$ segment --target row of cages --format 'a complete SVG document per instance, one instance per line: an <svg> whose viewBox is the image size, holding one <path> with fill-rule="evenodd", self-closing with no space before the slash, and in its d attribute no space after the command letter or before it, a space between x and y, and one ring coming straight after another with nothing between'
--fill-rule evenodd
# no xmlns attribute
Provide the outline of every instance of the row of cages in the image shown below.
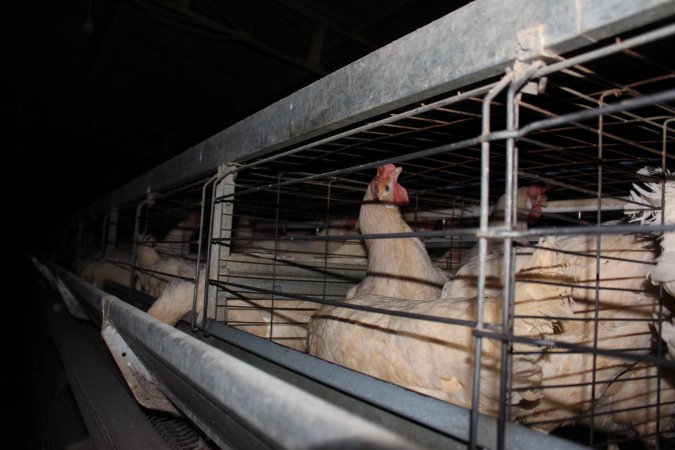
<svg viewBox="0 0 675 450"><path fill-rule="evenodd" d="M583 426L582 443L604 449L609 441L623 448L666 448L671 442L675 404L672 355L672 282L675 278L675 185L670 170L674 169L675 111L673 24L661 24L604 41L578 52L515 65L500 76L383 115L257 159L227 162L206 178L192 181L167 192L155 192L139 203L117 207L104 216L77 223L68 248L74 271L101 288L112 281L162 299L171 286L187 283L195 331L215 321L415 391L483 413L568 438L573 426Z"/></svg>

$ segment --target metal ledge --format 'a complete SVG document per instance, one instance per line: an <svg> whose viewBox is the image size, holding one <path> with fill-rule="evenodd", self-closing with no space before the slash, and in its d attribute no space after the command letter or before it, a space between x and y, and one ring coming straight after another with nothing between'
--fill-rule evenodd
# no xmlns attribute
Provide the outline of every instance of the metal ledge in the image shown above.
<svg viewBox="0 0 675 450"><path fill-rule="evenodd" d="M158 380L165 395L212 439L223 447L243 445L249 449L254 442L258 447L281 446L287 448L308 448L315 445L353 446L366 442L377 446L386 442L387 448L408 448L412 446L405 439L425 448L466 448L470 413L466 409L425 396L284 347L218 323L209 326L210 337L204 338L199 334L190 334L190 327L181 323L178 329L162 323L113 296L95 288L58 266L50 265L52 272L77 295L94 315L98 312L113 324L128 345ZM554 449L579 449L577 444L540 433L515 424L506 424L506 448L535 449L546 447ZM494 449L497 433L496 419L480 415L478 445ZM386 429L396 430L403 438Z"/></svg>
<svg viewBox="0 0 675 450"><path fill-rule="evenodd" d="M90 285L58 265L48 264L54 277L63 281L82 303L92 319L100 325L104 320L113 323L123 339L161 383L164 392L175 405L223 449L233 445L239 448L383 448L419 448L392 432L364 420L313 395L309 394L217 349L157 320L125 302Z"/></svg>
<svg viewBox="0 0 675 450"><path fill-rule="evenodd" d="M527 0L478 0L386 46L300 90L200 143L94 203L80 213L84 217L144 198L147 192L159 192L215 171L218 165L230 162L239 162L284 148L399 107L478 82L501 73L517 59L530 59L544 52L561 53L578 49L604 38L675 15L675 3L671 0L569 0L549 1Z"/></svg>
<svg viewBox="0 0 675 450"><path fill-rule="evenodd" d="M354 448L409 449L417 447L391 432L359 419L351 414L301 390L155 319L114 297L105 297L103 305L104 313L167 389L166 394L212 439L221 447L270 448L306 449L317 448Z"/></svg>
<svg viewBox="0 0 675 450"><path fill-rule="evenodd" d="M466 448L469 432L469 410L389 383L262 339L219 323L210 323L209 330L213 346L232 345L243 350L232 353L250 362L253 354L274 364L263 365L258 361L252 363L307 390L373 420L383 423L392 420L375 410L383 411L401 418L403 423L396 424L396 429L408 436L419 436L427 441L428 448ZM529 429L523 426L507 423L505 433L506 448L522 450L548 448L560 450L572 450L584 448L572 442ZM480 414L478 444L481 448L497 448L497 419ZM342 398L347 395L352 401ZM364 414L364 409L371 409ZM429 436L429 432L436 434Z"/></svg>
<svg viewBox="0 0 675 450"><path fill-rule="evenodd" d="M70 385L88 432L96 448L122 449L127 448L142 448L147 450L166 449L168 444L148 421L142 409L131 396L118 375L111 371L112 366L95 346L90 333L85 333L82 328L87 325L71 316L66 308L56 309L45 306L44 314L53 338L59 351Z"/></svg>

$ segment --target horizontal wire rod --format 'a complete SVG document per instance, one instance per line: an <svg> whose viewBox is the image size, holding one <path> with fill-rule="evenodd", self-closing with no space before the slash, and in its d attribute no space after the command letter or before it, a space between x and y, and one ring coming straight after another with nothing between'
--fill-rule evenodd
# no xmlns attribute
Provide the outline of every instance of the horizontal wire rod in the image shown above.
<svg viewBox="0 0 675 450"><path fill-rule="evenodd" d="M515 131L497 131L485 135L410 153L373 162L360 164L347 168L335 170L291 180L263 185L236 193L229 194L216 198L220 201L236 196L240 196L305 183L316 180L333 178L373 168L385 164L393 164L434 155L446 152L451 152L478 145L483 142L489 142L522 137L536 131L583 120L593 119L606 114L645 107L659 101L675 100L675 88L643 97L605 105L592 110L585 110L533 122Z"/></svg>

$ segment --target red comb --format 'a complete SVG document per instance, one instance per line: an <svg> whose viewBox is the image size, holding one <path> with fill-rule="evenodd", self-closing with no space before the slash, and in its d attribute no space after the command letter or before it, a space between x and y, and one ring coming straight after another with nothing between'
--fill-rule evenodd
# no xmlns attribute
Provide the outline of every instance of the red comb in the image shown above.
<svg viewBox="0 0 675 450"><path fill-rule="evenodd" d="M390 163L391 164L387 164L379 166L378 165L377 172L377 178L387 177L391 175L392 172L396 169L395 165Z"/></svg>

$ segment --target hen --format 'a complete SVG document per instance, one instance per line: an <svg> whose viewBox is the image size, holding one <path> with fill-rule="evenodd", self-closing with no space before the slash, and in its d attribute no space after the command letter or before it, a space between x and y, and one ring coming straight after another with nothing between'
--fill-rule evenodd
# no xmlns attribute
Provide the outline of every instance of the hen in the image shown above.
<svg viewBox="0 0 675 450"><path fill-rule="evenodd" d="M195 282L181 279L175 279L169 282L147 312L154 317L170 325L174 325L187 313L192 311L194 295ZM199 281L196 296L196 312L199 317L203 311L204 287L204 269L199 273Z"/></svg>
<svg viewBox="0 0 675 450"><path fill-rule="evenodd" d="M525 288L531 290L533 300L542 296L536 292L551 283L562 287L567 298L565 313L558 317L558 331L554 337L556 341L592 349L597 342L597 348L634 354L646 354L653 351L652 315L659 310L659 297L647 280L655 260L656 246L652 237L632 234L601 234L603 235L548 236L541 239L531 257L517 255L516 296L516 310L520 300L518 293ZM516 406L513 410L513 417L544 431L550 431L563 425L573 423L596 407L596 413L604 411L605 415L595 420L594 426L609 432L633 428L638 431L646 445L653 446L656 429L665 430L675 409L668 399L673 400L672 378L661 381L664 404L661 408L661 421L657 423L653 408L645 413L656 389L656 380L645 381L642 377L647 373L654 374L654 367L635 368L630 360L583 352L555 350L547 351L538 364L542 369L544 396L536 402ZM675 199L671 195L670 205L675 205ZM515 324L522 319L516 314ZM672 275L672 266L666 271Z"/></svg>
<svg viewBox="0 0 675 450"><path fill-rule="evenodd" d="M471 407L471 392L473 381L473 350L475 343L472 326L443 323L369 312L335 306L322 306L312 317L309 328L309 353L321 358L439 399L467 407ZM459 299L451 298L411 301L403 299L369 295L363 295L346 300L347 305L365 305L390 311L417 314L473 322L476 318L476 302L472 299ZM497 415L500 392L499 374L500 344L486 339L482 351L479 407L483 413ZM542 377L541 368L537 363L541 356L522 353L513 360L513 383L516 387L510 400L513 404L536 401L543 395L540 389ZM552 286L549 297L540 301L524 301L515 307L518 314L530 316L541 316L542 303L546 303L549 312L556 315L563 311L565 301ZM534 338L542 338L555 332L555 320L541 317L517 324L516 335ZM487 324L501 324L502 299L491 297L485 299L484 319Z"/></svg>
<svg viewBox="0 0 675 450"><path fill-rule="evenodd" d="M105 282L109 281L128 286L130 277L131 258L130 255L121 254L113 259L95 258L97 257L87 258L83 258L77 261L75 268L75 273L83 279L97 287L103 289Z"/></svg>
<svg viewBox="0 0 675 450"><path fill-rule="evenodd" d="M578 421L592 410L606 413L593 424L604 431L624 431L631 427L639 433L648 447L654 445L656 429L667 430L675 409L672 377L663 377L660 382L661 400L660 419L657 423L653 402L656 390L655 367L636 365L627 359L591 354L596 341L598 348L638 355L653 351L652 314L658 310L659 297L646 278L654 264L656 246L653 238L630 234L601 234L603 235L548 236L541 239L532 254L518 256L514 293L513 335L549 339L565 345L580 345L583 351L577 352L554 348L545 351L523 343L512 343L513 371L511 397L512 417L545 432ZM414 390L464 406L469 406L472 377L473 340L471 327L424 321L337 307L321 307L311 320L309 350L311 354ZM439 300L410 302L404 300L366 295L348 299L346 304L375 306L399 312L410 312L473 322L475 318L475 289L468 288L458 297L452 283L447 283ZM489 414L496 414L499 389L497 353L499 341L484 340L482 355L480 410ZM498 322L501 315L501 301L493 295L501 292L501 275L484 300L484 316L487 324Z"/></svg>
<svg viewBox="0 0 675 450"><path fill-rule="evenodd" d="M547 188L535 184L535 185L518 188L516 195L516 204L518 219L515 225L515 229L520 231L525 230L538 219L541 213L541 209L547 205L548 198L545 194ZM460 267L449 285L443 288L453 297L459 298L475 296L477 291L477 279L479 272L478 246L477 244L460 260ZM503 261L502 242L489 241L487 257L485 262L486 278L486 296L501 296ZM489 220L490 227L503 226L506 195L502 195L494 208ZM516 247L515 272L531 257L532 249L526 246L530 244L526 239L518 241L521 245Z"/></svg>
<svg viewBox="0 0 675 450"><path fill-rule="evenodd" d="M270 300L259 300L229 299L225 320L230 326L300 351L306 351L307 345L307 333L305 324L316 306L304 309L302 304L310 302L297 302L281 300L275 300L273 313ZM168 283L159 296L150 308L147 313L169 325L174 325L186 314L192 311L194 295L194 280L174 279ZM200 270L196 302L196 312L200 322L203 309L204 289L204 270Z"/></svg>
<svg viewBox="0 0 675 450"><path fill-rule="evenodd" d="M658 296L649 287L645 278L654 259L654 241L634 235L603 235L599 244L594 236L549 236L540 240L539 247L519 271L516 278L516 292L525 289L531 290L534 302L540 298L539 290L551 283L560 286L568 300L565 306L565 312L558 317L558 331L553 338L560 343L579 345L592 350L595 340L598 348L637 354L646 354L651 351L652 343L651 316L658 308ZM544 431L550 431L566 424L574 423L577 418L590 410L594 398L599 400L611 387L614 379L634 364L629 360L610 357L585 351L580 353L554 349L545 353L538 363L542 369L543 383L548 386L543 397L535 403L514 408L513 417ZM606 418L604 425L607 429L616 428L609 425L611 418ZM516 312L516 324L521 319ZM636 400L635 406L640 405L642 400ZM600 259L598 272L596 257Z"/></svg>
<svg viewBox="0 0 675 450"><path fill-rule="evenodd" d="M141 235L135 264L141 273L145 269L186 277L194 278L194 267L188 275L185 266L191 264L185 260L177 257L161 259L157 249L163 249L168 252L171 248L175 254L176 245L173 240L183 235L187 223L194 224L195 217L191 216L167 233L165 240L157 242L149 235ZM134 263L130 252L118 250L107 250L107 258L99 257L91 257L79 259L75 265L75 273L85 280L102 289L106 281L111 281L128 287L131 273L131 268ZM157 297L172 278L158 274L150 275L151 272L145 272L148 276L141 275L137 278L135 287Z"/></svg>
<svg viewBox="0 0 675 450"><path fill-rule="evenodd" d="M176 278L185 279L194 279L195 273L195 263L180 257L161 257L155 248L154 239L148 235L140 235L137 251L136 260L138 268L137 277L141 290L149 295L157 298L162 294L169 283Z"/></svg>
<svg viewBox="0 0 675 450"><path fill-rule="evenodd" d="M433 299L438 297L445 282L449 281L449 276L433 264L422 241L414 237L407 238L365 238L368 254L368 262L366 276L360 283L350 289L347 294L347 299L365 295L374 295L415 300ZM377 167L377 174L368 185L360 211L359 220L359 227L362 234L369 235L412 232L410 227L401 216L398 206L409 203L407 192L398 182L398 178L403 168L388 164Z"/></svg>
<svg viewBox="0 0 675 450"><path fill-rule="evenodd" d="M626 207L627 212L633 216L632 222L659 224L663 222L669 224L675 223L675 189L675 184L672 180L664 183L646 182L644 188L634 184L634 189L631 193L631 200L641 205L649 205L651 209L644 206L636 206L632 205ZM661 255L656 259L657 265L650 271L650 278L655 285L661 283L666 292L675 297L675 270L671 269L675 266L675 232L665 232L661 239ZM648 177L653 177L662 173L660 168L646 168L640 170L637 174ZM661 206L662 196L666 199L663 209L663 218L662 220ZM665 175L668 179L671 175L668 170Z"/></svg>
<svg viewBox="0 0 675 450"><path fill-rule="evenodd" d="M311 315L316 309L316 303L278 299L272 300L230 299L227 303L226 322L232 327L305 353L307 349L307 323Z"/></svg>
<svg viewBox="0 0 675 450"><path fill-rule="evenodd" d="M310 324L310 353L348 367L463 406L470 406L473 345L472 327L447 325L335 307L323 307L317 311ZM523 337L553 339L568 343L592 346L593 324L593 315L594 289L586 289L595 282L595 258L569 255L566 251L572 246L579 252L576 236L562 242L545 243L520 270L515 289L514 334ZM524 344L514 345L513 366L513 393L510 399L515 419L527 422L543 431L551 431L567 422L571 423L591 406L592 390L593 356L588 353L538 352ZM648 321L654 309L654 298L631 291L616 292L611 289L600 293L602 323L598 332L598 346L611 349L634 349L647 354L651 344L651 333ZM348 304L366 304L396 311L405 311L471 321L475 320L474 299L453 297L446 290L440 300L411 302L368 296L347 300ZM480 411L496 415L498 394L498 342L487 341L483 346ZM621 280L610 276L601 279L600 286L606 288L638 289L645 281L644 276L649 266L638 261L630 262L605 259L603 265L609 272L613 269L634 274ZM595 397L600 398L612 379L631 366L630 362L597 356ZM486 297L484 314L487 323L496 323L501 316L501 298ZM622 238L603 244L603 255L610 258L625 250L623 245L640 245ZM585 243L593 250L595 243L588 239Z"/></svg>
<svg viewBox="0 0 675 450"><path fill-rule="evenodd" d="M420 320L367 312L346 307L324 306L317 311L310 321L309 334L309 353L336 363L441 399L470 407L473 369L473 329L469 326ZM453 298L439 288L449 277L432 264L422 242L415 238L366 239L368 250L368 270L365 279L347 294L346 305L364 305L407 314L411 313L463 321L469 324L477 319L473 298ZM359 218L361 232L365 234L410 232L410 228L401 217L397 205L407 203L407 193L397 180L402 169L389 164L378 168L377 176L369 184ZM537 302L523 300L516 308L520 314L539 318L520 322L516 331L519 335L539 338L553 334L556 322L540 315L543 309L555 317L565 312L565 302L559 287L549 286L547 295ZM485 341L480 406L483 412L496 414L500 390L498 381L500 345ZM524 390L515 392L511 402L533 401L541 397L537 387L541 379L541 368L535 364L541 356L524 354L514 360L514 383ZM485 321L496 324L502 320L502 302L500 298L485 298ZM528 295L528 290L522 290L522 296Z"/></svg>
<svg viewBox="0 0 675 450"><path fill-rule="evenodd" d="M547 206L548 197L545 195L549 188L536 184L528 186L524 186L517 189L516 194L516 229L520 231L527 229L527 226L533 224L540 217L542 208ZM489 221L491 227L504 226L506 203L506 195L502 195L498 200L494 208Z"/></svg>

